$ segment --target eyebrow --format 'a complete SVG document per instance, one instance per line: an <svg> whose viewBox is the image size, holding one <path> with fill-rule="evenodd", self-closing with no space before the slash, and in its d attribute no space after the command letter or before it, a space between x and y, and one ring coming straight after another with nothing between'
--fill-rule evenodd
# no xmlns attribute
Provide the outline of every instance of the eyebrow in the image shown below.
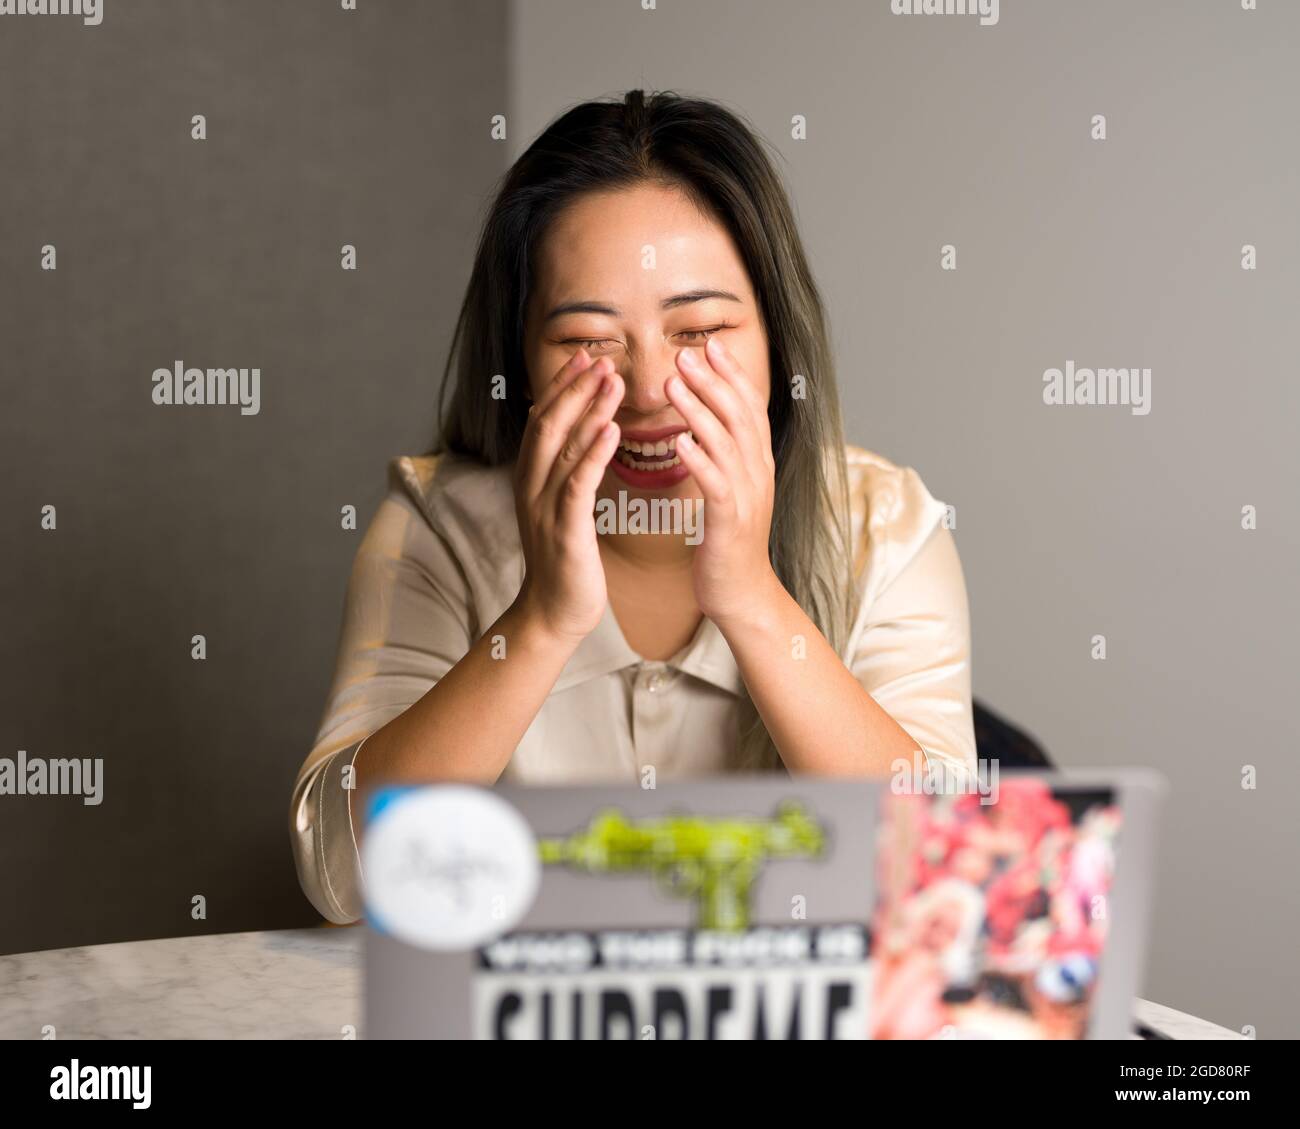
<svg viewBox="0 0 1300 1129"><path fill-rule="evenodd" d="M671 296L661 301L661 309L668 310L708 299L719 299L742 303L742 299L733 293L716 289L696 289ZM575 313L587 313L618 316L620 312L617 307L605 303L592 300L581 300L560 304L548 312L543 319L544 323L565 315Z"/></svg>

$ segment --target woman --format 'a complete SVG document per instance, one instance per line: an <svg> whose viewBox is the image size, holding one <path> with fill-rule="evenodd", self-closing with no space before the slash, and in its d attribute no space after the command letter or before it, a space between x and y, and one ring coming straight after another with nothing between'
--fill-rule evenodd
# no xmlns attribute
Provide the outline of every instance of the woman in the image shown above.
<svg viewBox="0 0 1300 1129"><path fill-rule="evenodd" d="M654 778L782 768L793 773L886 775L897 758L966 770L974 765L967 602L959 561L943 510L915 473L843 442L825 318L784 190L760 142L737 117L714 103L632 90L621 102L583 103L553 122L509 171L486 220L442 385L453 393L434 454L393 460L389 490L358 551L349 587L335 679L315 746L299 773L290 818L300 879L313 904L331 921L354 921L361 913L355 793L380 781L654 782ZM654 534L625 519L639 503L678 520Z"/></svg>

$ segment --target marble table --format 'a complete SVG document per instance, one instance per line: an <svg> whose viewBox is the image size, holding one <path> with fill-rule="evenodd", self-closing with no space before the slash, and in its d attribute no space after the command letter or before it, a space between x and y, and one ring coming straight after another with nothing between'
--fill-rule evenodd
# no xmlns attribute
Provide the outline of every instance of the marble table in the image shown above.
<svg viewBox="0 0 1300 1129"><path fill-rule="evenodd" d="M362 1034L361 927L322 928L209 935L82 947L0 956L0 1039L41 1039L49 1026L58 1039L172 1039L215 1038L337 1039ZM1175 1039L1240 1039L1236 1032L1156 1004L1138 999L1134 1018L1156 1031Z"/></svg>

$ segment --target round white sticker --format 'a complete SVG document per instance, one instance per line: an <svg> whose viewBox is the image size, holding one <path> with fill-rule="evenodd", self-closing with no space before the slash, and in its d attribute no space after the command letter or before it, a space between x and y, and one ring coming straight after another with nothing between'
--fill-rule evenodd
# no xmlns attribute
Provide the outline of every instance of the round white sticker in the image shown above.
<svg viewBox="0 0 1300 1129"><path fill-rule="evenodd" d="M400 794L386 804L362 837L362 865L369 918L377 928L418 947L439 950L466 949L483 943L516 926L533 903L540 880L540 863L536 838L520 813L502 798L486 790L465 785L443 785Z"/></svg>

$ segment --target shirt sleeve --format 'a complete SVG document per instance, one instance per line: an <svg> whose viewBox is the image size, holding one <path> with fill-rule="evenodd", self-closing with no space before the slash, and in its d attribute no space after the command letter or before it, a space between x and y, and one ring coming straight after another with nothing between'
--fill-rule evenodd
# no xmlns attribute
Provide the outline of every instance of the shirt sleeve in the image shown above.
<svg viewBox="0 0 1300 1129"><path fill-rule="evenodd" d="M324 917L339 924L355 921L362 915L362 879L356 832L360 812L353 810L352 763L364 740L415 703L470 649L471 619L468 586L449 545L432 527L413 485L395 468L386 494L356 553L347 590L334 678L315 744L298 773L291 800L290 831L298 878L306 896Z"/></svg>
<svg viewBox="0 0 1300 1129"><path fill-rule="evenodd" d="M886 562L859 614L860 627L848 666L859 682L922 749L929 767L938 762L958 773L975 770L977 762L971 693L971 650L968 599L963 573L952 532L940 519L945 508L930 497L912 470L908 469L899 495L892 501L897 510L913 498L907 517L898 517L876 532L884 542L876 556Z"/></svg>

